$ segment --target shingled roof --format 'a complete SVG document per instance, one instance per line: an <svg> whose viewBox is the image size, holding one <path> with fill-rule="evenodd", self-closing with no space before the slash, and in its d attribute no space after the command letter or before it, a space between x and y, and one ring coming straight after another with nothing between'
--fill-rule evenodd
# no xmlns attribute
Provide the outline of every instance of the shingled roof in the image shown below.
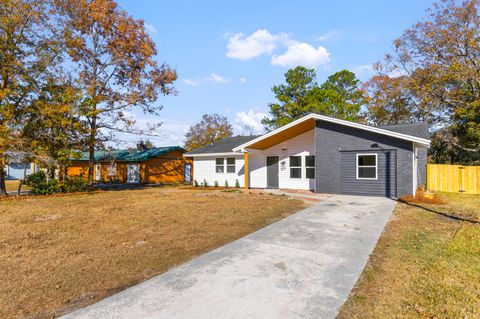
<svg viewBox="0 0 480 319"><path fill-rule="evenodd" d="M125 150L100 151L96 151L94 155L96 161L106 161L113 160L123 162L139 162L146 161L152 158L167 154L171 152L179 150L181 151L185 151L184 149L178 146L170 146L166 147L149 148L142 150L132 149L134 150L123 149ZM72 158L72 160L81 161L89 161L89 152L81 152L79 158Z"/></svg>
<svg viewBox="0 0 480 319"><path fill-rule="evenodd" d="M260 135L255 136L241 136L229 137L222 139L210 144L203 147L198 148L184 154L185 156L198 154L221 153L227 153L232 152L233 148L234 148L242 144L254 139Z"/></svg>
<svg viewBox="0 0 480 319"><path fill-rule="evenodd" d="M379 128L395 132L414 136L426 139L429 139L428 127L426 123L422 122L417 122L419 123L407 124L392 125L378 126L378 128Z"/></svg>

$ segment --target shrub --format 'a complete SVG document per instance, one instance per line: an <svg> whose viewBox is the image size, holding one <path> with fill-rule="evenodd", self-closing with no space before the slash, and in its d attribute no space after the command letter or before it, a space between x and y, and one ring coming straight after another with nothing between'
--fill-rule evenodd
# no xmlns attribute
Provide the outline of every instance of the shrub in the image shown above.
<svg viewBox="0 0 480 319"><path fill-rule="evenodd" d="M56 179L51 179L47 181L46 175L44 171L39 171L32 174L27 177L24 184L30 187L33 194L38 195L45 195L49 194L60 193L61 189Z"/></svg>
<svg viewBox="0 0 480 319"><path fill-rule="evenodd" d="M208 183L206 179L204 179L203 184L202 183L203 187L208 187Z"/></svg>
<svg viewBox="0 0 480 319"><path fill-rule="evenodd" d="M214 187L219 187L218 181L215 180L214 183Z"/></svg>
<svg viewBox="0 0 480 319"><path fill-rule="evenodd" d="M229 181L225 180L225 187L228 188L229 186L228 182Z"/></svg>
<svg viewBox="0 0 480 319"><path fill-rule="evenodd" d="M63 192L68 192L66 193L73 192L83 192L88 191L90 190L90 186L87 180L81 177L66 177L63 184Z"/></svg>
<svg viewBox="0 0 480 319"><path fill-rule="evenodd" d="M238 179L236 179L235 186L236 188L240 188L240 185Z"/></svg>
<svg viewBox="0 0 480 319"><path fill-rule="evenodd" d="M194 180L194 187L199 187L200 186L197 180Z"/></svg>

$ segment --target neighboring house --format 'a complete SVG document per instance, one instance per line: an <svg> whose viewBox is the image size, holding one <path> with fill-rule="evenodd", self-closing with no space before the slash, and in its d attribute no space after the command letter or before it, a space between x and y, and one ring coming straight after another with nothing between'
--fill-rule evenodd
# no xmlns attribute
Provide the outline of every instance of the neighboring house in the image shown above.
<svg viewBox="0 0 480 319"><path fill-rule="evenodd" d="M4 168L5 174L7 180L19 180L23 179L27 176L37 171L38 169L37 165L26 160L30 154L26 154L25 152L6 152L6 158L7 164Z"/></svg>
<svg viewBox="0 0 480 319"><path fill-rule="evenodd" d="M28 163L14 162L10 162L5 166L6 178L8 180L19 180L23 179L33 173L37 171L37 166L33 163Z"/></svg>
<svg viewBox="0 0 480 319"><path fill-rule="evenodd" d="M136 150L127 150L95 151L94 180L100 182L107 181L122 183L170 184L175 183L191 182L191 178L192 166L191 161L183 157L184 149L177 146L163 147ZM67 176L80 176L87 177L89 164L88 156L88 152L82 152L80 158L72 160L67 169Z"/></svg>
<svg viewBox="0 0 480 319"><path fill-rule="evenodd" d="M375 127L315 114L310 114L280 128L260 136L227 138L184 154L194 160L194 179L200 183L205 181L212 186L216 180L222 186L226 179L231 187L237 179L242 187L251 188L274 188L312 190L318 193L362 195L397 197L415 193L417 186L425 184L426 168L426 151L430 144L427 128L423 123L380 127Z"/></svg>

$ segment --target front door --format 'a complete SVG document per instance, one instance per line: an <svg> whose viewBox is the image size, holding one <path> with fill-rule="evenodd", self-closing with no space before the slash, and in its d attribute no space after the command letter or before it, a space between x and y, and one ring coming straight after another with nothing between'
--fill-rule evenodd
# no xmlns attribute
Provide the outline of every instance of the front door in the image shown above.
<svg viewBox="0 0 480 319"><path fill-rule="evenodd" d="M191 164L187 163L186 162L184 169L184 182L186 183L190 183L191 181Z"/></svg>
<svg viewBox="0 0 480 319"><path fill-rule="evenodd" d="M270 157L267 157L267 188L278 188L279 186L279 175L278 160L278 156L274 156Z"/></svg>
<svg viewBox="0 0 480 319"><path fill-rule="evenodd" d="M140 179L139 164L128 164L127 167L127 182L130 183L139 183Z"/></svg>
<svg viewBox="0 0 480 319"><path fill-rule="evenodd" d="M102 178L102 174L101 176L102 170L102 164L100 163L96 163L95 166L95 179L96 181L100 181Z"/></svg>

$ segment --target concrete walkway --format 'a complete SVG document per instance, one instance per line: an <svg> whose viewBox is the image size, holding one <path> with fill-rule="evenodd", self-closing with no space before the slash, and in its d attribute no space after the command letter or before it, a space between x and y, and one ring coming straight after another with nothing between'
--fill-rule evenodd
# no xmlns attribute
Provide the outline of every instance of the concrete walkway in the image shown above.
<svg viewBox="0 0 480 319"><path fill-rule="evenodd" d="M357 280L395 205L394 201L384 198L345 196L321 196L323 201L309 208L236 241L201 256L180 266L91 306L68 314L62 318L173 318L177 319L190 318L263 318L334 318Z"/></svg>

